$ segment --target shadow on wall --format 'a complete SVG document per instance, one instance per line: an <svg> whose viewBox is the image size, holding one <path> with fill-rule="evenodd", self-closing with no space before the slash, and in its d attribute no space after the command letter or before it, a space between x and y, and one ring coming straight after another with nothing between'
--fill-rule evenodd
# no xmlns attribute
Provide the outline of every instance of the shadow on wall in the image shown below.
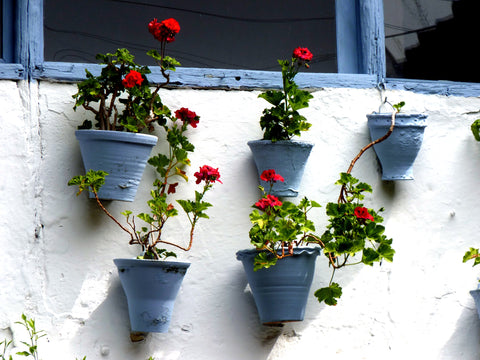
<svg viewBox="0 0 480 360"><path fill-rule="evenodd" d="M235 302L240 306L234 310L242 315L237 317L237 319L242 319L243 323L237 324L237 328L242 330L242 336L247 336L252 337L257 340L262 349L262 356L257 358L259 360L268 359L270 353L279 337L283 334L284 329L284 325L276 325L268 326L261 324L253 296L249 287L248 282L243 267L239 266L235 274L234 283L231 296L239 298ZM247 352L245 356L249 356Z"/></svg>
<svg viewBox="0 0 480 360"><path fill-rule="evenodd" d="M78 341L79 348L85 349L86 356L93 359L108 356L119 359L124 358L147 359L152 355L151 340L147 338L146 343L132 343L130 340L130 328L127 301L122 288L117 274L111 276L106 298L90 315L85 321L85 325L78 330L76 335L72 337L74 341ZM120 348L117 344L121 344Z"/></svg>
<svg viewBox="0 0 480 360"><path fill-rule="evenodd" d="M480 320L472 298L470 307L465 307L457 321L455 329L449 339L444 346L440 355L442 359L457 360L457 359L468 360L478 360L480 352L480 340ZM469 339L477 339L473 344ZM469 333L469 336L464 336Z"/></svg>

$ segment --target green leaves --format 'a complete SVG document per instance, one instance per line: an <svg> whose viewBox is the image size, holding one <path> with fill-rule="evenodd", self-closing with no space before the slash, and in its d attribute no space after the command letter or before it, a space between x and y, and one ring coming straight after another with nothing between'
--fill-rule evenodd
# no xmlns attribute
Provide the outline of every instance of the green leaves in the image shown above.
<svg viewBox="0 0 480 360"><path fill-rule="evenodd" d="M361 202L364 198L364 192L372 192L371 186L358 180L348 173L341 173L339 180L335 183L343 188L337 203L329 202L326 207L326 213L329 218L326 230L319 240L310 241L323 247L323 251L333 269L332 280L336 270L348 265L363 264L371 266L376 262L380 263L384 259L391 262L395 253L391 245L393 241L384 235L385 227L380 224L383 220L373 209L366 209ZM335 305L341 294L341 288L335 283L331 282L328 287L317 290L315 295L320 302L324 301L327 305ZM358 260L361 253L361 261ZM383 211L382 207L378 212Z"/></svg>
<svg viewBox="0 0 480 360"><path fill-rule="evenodd" d="M24 313L21 317L22 320L17 322L16 323L24 326L28 332L30 340L30 342L22 341L20 342L28 349L16 353L17 355L35 358L33 359L38 360L38 354L37 350L38 346L38 340L46 335L45 331L36 329L36 324L34 319L28 319Z"/></svg>
<svg viewBox="0 0 480 360"><path fill-rule="evenodd" d="M74 177L68 181L68 185L71 186L75 185L79 187L79 191L77 192L77 196L81 194L82 192L86 190L91 192L98 193L98 190L103 186L105 182L105 177L109 174L105 172L100 170L98 171L90 170L84 175L80 175Z"/></svg>
<svg viewBox="0 0 480 360"><path fill-rule="evenodd" d="M400 112L403 106L405 106L405 103L406 102L402 101L398 103L393 105L393 107L397 110L395 111Z"/></svg>
<svg viewBox="0 0 480 360"><path fill-rule="evenodd" d="M9 340L5 339L4 340L0 342L0 347L3 346L2 352L0 355L0 360L6 360L7 358L5 356L7 350L10 345L12 344L13 340ZM11 355L8 358L8 360L12 360L13 359Z"/></svg>
<svg viewBox="0 0 480 360"><path fill-rule="evenodd" d="M159 54L157 50L154 49L147 51L147 55L151 57L157 61L165 72L167 70L174 71L176 70L176 66L180 66L181 64L175 59L169 56L163 56L163 57Z"/></svg>
<svg viewBox="0 0 480 360"><path fill-rule="evenodd" d="M480 141L480 119L476 119L471 125L471 130L473 135L475 139L475 140Z"/></svg>
<svg viewBox="0 0 480 360"><path fill-rule="evenodd" d="M158 248L154 247L145 251L143 255L137 257L137 259L149 259L154 260L159 258L163 260L164 260L170 257L175 257L176 259L177 255L174 252L168 251L165 249L160 249ZM156 254L157 256L154 255Z"/></svg>
<svg viewBox="0 0 480 360"><path fill-rule="evenodd" d="M260 122L261 129L264 131L263 139L272 141L285 140L289 140L294 136L300 136L302 131L306 131L312 126L304 116L298 113L298 110L305 108L309 106L309 100L314 97L306 90L300 90L294 80L294 78L298 72L297 62L285 60L277 60L282 68L282 80L283 88L281 91L277 90L269 90L262 93L257 97L264 99L274 107L264 109Z"/></svg>
<svg viewBox="0 0 480 360"><path fill-rule="evenodd" d="M156 170L161 176L161 177L165 177L166 174L169 168L168 166L171 162L169 158L166 155L159 153L157 155L153 156L148 159L148 163L153 166Z"/></svg>
<svg viewBox="0 0 480 360"><path fill-rule="evenodd" d="M186 214L190 213L197 217L205 218L209 218L206 213L203 212L213 205L209 203L201 201L197 198L196 201L186 200L177 200L177 201L181 206L185 212ZM195 193L199 194L198 192Z"/></svg>
<svg viewBox="0 0 480 360"><path fill-rule="evenodd" d="M324 301L326 305L334 306L337 305L337 299L341 298L342 292L342 288L336 283L332 283L327 287L321 288L315 291L314 295L320 303Z"/></svg>
<svg viewBox="0 0 480 360"><path fill-rule="evenodd" d="M257 254L254 260L254 271L257 271L263 268L268 268L275 265L277 262L277 258L266 252L259 252L261 253Z"/></svg>
<svg viewBox="0 0 480 360"><path fill-rule="evenodd" d="M284 96L283 92L274 90L269 90L265 92L258 95L259 98L263 98L271 104L275 106L278 106L284 100Z"/></svg>
<svg viewBox="0 0 480 360"><path fill-rule="evenodd" d="M390 240L388 241L382 242L378 248L377 251L380 255L381 258L383 258L388 261L391 262L393 261L393 257L395 253L395 251L391 246L392 241Z"/></svg>
<svg viewBox="0 0 480 360"><path fill-rule="evenodd" d="M35 360L39 360L38 347L38 340L43 337L47 335L45 331L36 329L36 324L34 319L29 318L24 314L21 315L21 320L14 323L24 326L28 333L29 337L29 342L20 340L20 344L26 347L26 350L16 352L16 355L33 358ZM13 342L13 340L6 341L6 339L0 342L0 347L2 347L0 355L0 360L7 360L6 356L6 352ZM8 355L8 360L13 360L12 355ZM86 360L86 355L81 359Z"/></svg>
<svg viewBox="0 0 480 360"><path fill-rule="evenodd" d="M81 106L92 113L96 121L95 125L98 129L134 132L140 132L144 130L153 131L153 123L157 123L162 126L166 123L165 117L171 117L170 109L162 104L158 91L161 85L153 92L145 75L152 73L148 67L136 64L134 57L127 49L121 48L114 53L98 54L97 59L103 66L100 75L95 76L86 69L86 79L78 84L78 91L73 97L75 101L74 109ZM163 64L163 74L168 81L168 76L164 71L175 70L175 66L181 65L174 59L167 56L162 56L154 49L150 54ZM134 72L137 77L141 77L141 82L129 83L123 81ZM93 122L87 119L79 128L91 128Z"/></svg>
<svg viewBox="0 0 480 360"><path fill-rule="evenodd" d="M254 260L254 268L258 269L271 266L275 264L277 260L276 254L283 252L289 253L289 249L293 249L293 245L299 245L304 242L310 242L310 237L314 236L315 227L314 222L307 218L307 214L311 209L321 207L317 202L311 201L304 197L297 205L288 201L284 201L281 206L267 207L261 212L255 208L250 214L250 220L253 225L249 231L250 241L253 246L260 250L267 250Z"/></svg>
<svg viewBox="0 0 480 360"><path fill-rule="evenodd" d="M464 263L470 260L474 260L472 267L477 265L480 264L480 260L479 249L477 248L472 248L472 247L464 254L463 259L463 261Z"/></svg>

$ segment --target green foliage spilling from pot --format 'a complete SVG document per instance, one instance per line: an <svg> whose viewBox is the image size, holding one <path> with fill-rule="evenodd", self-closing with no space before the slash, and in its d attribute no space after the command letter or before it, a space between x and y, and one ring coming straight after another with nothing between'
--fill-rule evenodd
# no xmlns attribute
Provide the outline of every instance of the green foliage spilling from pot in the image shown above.
<svg viewBox="0 0 480 360"><path fill-rule="evenodd" d="M185 133L188 126L192 126L191 118L197 119L200 117L183 112L176 111L176 118L163 125L169 147L168 151L164 154L160 153L150 158L148 162L157 170L158 177L153 181L153 188L150 192L151 197L147 202L150 213L139 213L136 217L144 222L145 226L139 226L130 210L122 212L126 219L126 225L122 225L105 207L97 196L99 190L105 181L106 172L100 170L96 171L90 170L84 175L75 176L69 181L68 185L78 186L77 196L84 191L89 191L93 193L100 208L124 231L130 236L130 245L140 245L142 250L140 258L159 259L177 255L173 252L158 248L158 244L168 244L186 251L192 247L194 229L198 220L202 218L208 218L205 212L212 204L203 201L204 194L213 187L213 183L221 180L219 171L207 165L202 166L195 174L197 184L203 183L203 189L195 192L194 200L177 200L177 202L187 214L191 227L189 243L186 247L162 240L163 229L167 221L178 214L178 210L172 204L169 199L169 195L177 193L178 178L188 180L184 167L191 165L187 155L194 151L194 145L190 143ZM181 119L180 124L176 120Z"/></svg>
<svg viewBox="0 0 480 360"><path fill-rule="evenodd" d="M75 102L74 110L81 107L94 114L95 124L89 119L85 120L79 129L90 129L93 125L100 130L108 130L134 132L146 131L150 132L154 130L153 123L164 125L170 116L170 110L163 104L159 95L159 90L170 83L170 71L175 71L180 64L177 60L165 54L166 44L175 41L175 36L181 29L176 19L167 19L161 22L154 19L148 25L149 32L160 42L160 51L152 49L146 53L155 60L160 69L165 81L157 85L152 92L147 76L151 72L149 68L136 63L133 55L125 48L117 49L115 53L98 54L96 58L103 67L100 74L96 76L86 69L86 79L78 84L78 92L73 95Z"/></svg>
<svg viewBox="0 0 480 360"><path fill-rule="evenodd" d="M86 82L79 85L79 92L74 96L77 100L76 106L81 105L94 112L99 125L105 128L115 129L119 126L131 131L139 131L145 127L149 128L154 120L162 128L169 147L165 154L159 153L149 159L148 163L156 169L158 175L154 182L151 197L147 202L150 213L139 213L136 217L144 222L144 226L138 226L131 211L127 210L122 213L126 219L126 225L122 225L104 206L97 195L108 174L101 169L87 171L87 175L79 175L72 178L67 184L78 186L78 195L84 191L92 192L100 208L124 231L130 236L130 245L140 245L142 250L140 257L157 260L171 256L176 256L174 252L158 248L158 244L167 244L186 251L192 247L194 228L199 218L209 218L204 211L212 205L202 200L205 194L220 177L219 170L204 164L195 175L197 184L203 183L202 191L195 191L195 200L176 200L187 215L191 226L189 245L185 246L162 240L163 230L167 221L179 213L168 199L168 195L177 193L178 178L189 181L184 168L191 165L189 155L195 148L186 135L188 128L197 128L200 118L195 112L183 107L173 113L160 101L158 90L170 82L169 71L175 70L175 66L180 64L174 59L165 55L166 44L172 42L181 28L175 19L167 19L160 22L155 19L148 24L149 31L160 43L160 52L153 50L148 52L157 62L166 81L156 87L153 93L149 92L145 75L149 70L144 67L139 68L127 51L119 50L115 56L98 56L108 63L100 77L89 77ZM116 99L125 105L123 112L117 119L118 111L115 104ZM98 111L90 108L91 101L100 103ZM129 94L127 99L117 99L123 90ZM111 96L110 105L106 105L107 96ZM138 117L139 113L148 117Z"/></svg>
<svg viewBox="0 0 480 360"><path fill-rule="evenodd" d="M392 239L385 235L385 228L382 224L383 218L380 214L384 209L375 210L364 206L365 193L372 193L372 186L350 175L354 165L367 149L388 138L393 131L395 123L395 116L400 110L404 103L393 105L394 110L391 119L391 125L386 134L363 147L351 163L347 171L340 174L340 178L335 184L341 187L340 193L336 202L329 202L326 206L328 221L326 229L321 236L315 234L316 229L310 211L321 206L317 202L304 198L297 204L287 201L283 202L263 187L259 187L263 194L260 200L253 205L254 209L250 215L252 226L249 233L251 243L258 251L253 264L255 271L273 266L286 257L294 256L294 248L304 245L314 245L322 249L332 270L332 274L328 286L319 289L314 293L319 302L323 302L328 305L335 305L342 294L341 286L333 281L336 271L347 266L362 264L371 266L384 260L392 262L395 252L392 246ZM275 183L284 181L283 177L272 169L263 171L260 179L268 184L271 190Z"/></svg>
<svg viewBox="0 0 480 360"><path fill-rule="evenodd" d="M282 77L282 90L269 90L260 94L259 97L264 99L273 106L264 110L260 121L260 125L264 133L263 139L274 142L280 140L290 140L294 136L300 136L302 131L308 130L311 126L305 117L298 112L298 110L308 107L309 100L314 97L308 91L299 89L298 85L295 83L294 78L302 67L309 68L309 63L313 57L312 53L306 48L298 48L294 49L291 60L277 60L281 67Z"/></svg>
<svg viewBox="0 0 480 360"><path fill-rule="evenodd" d="M95 124L89 119L85 120L79 129L89 129L94 126L100 130L108 130L134 132L153 131L153 123L163 124L170 111L162 102L158 92L161 87L165 86L169 81L158 85L153 92L146 76L151 73L149 67L139 65L134 61L134 57L126 48L119 48L115 53L99 54L95 57L103 67L99 76L95 76L86 69L86 79L78 84L78 92L74 95L75 103L74 110L81 106L94 114ZM181 65L175 61L165 66L165 70L175 70L175 65Z"/></svg>
<svg viewBox="0 0 480 360"><path fill-rule="evenodd" d="M379 214L383 209L376 211L364 207L363 201L365 192L372 192L371 186L358 180L348 173L342 173L336 184L342 187L339 201L327 203L326 212L329 217L329 222L322 236L315 235L316 226L312 220L311 209L320 208L320 204L305 197L297 204L287 201L283 202L260 187L263 193L262 198L254 204L254 209L249 216L253 225L249 233L252 245L259 251L254 260L254 270L271 267L284 257L293 256L293 248L310 244L320 247L332 268L332 276L328 286L314 292L319 302L324 302L328 305L335 305L342 294L342 289L338 283L333 282L335 272L343 267L356 264L372 265L383 260L393 261L394 251L391 246L393 241L384 235L385 227L381 224L383 219ZM281 175L271 170L262 176L272 187L275 181L281 181Z"/></svg>
<svg viewBox="0 0 480 360"><path fill-rule="evenodd" d="M148 212L142 212L134 217L129 209L121 213L125 218L125 224L121 222L107 210L100 200L98 192L105 183L107 172L102 169L89 170L86 175L75 176L67 183L78 187L77 195L87 190L92 193L98 205L110 219L129 235L129 244L141 246L141 254L135 259L115 259L121 281L127 296L131 327L133 332L167 332L173 310L173 300L177 294L189 263L161 261L177 254L173 251L162 248L168 246L186 251L190 250L193 244L194 230L199 219L208 217L206 210L213 205L203 200L207 191L211 189L216 181L221 183L218 169L204 164L194 174L197 185L202 183L202 189L195 192L194 199L177 199L176 202L186 214L190 224L189 239L187 244L164 240L165 224L179 213L169 196L177 193L180 180L188 181L186 168L191 165L189 157L195 148L187 136L187 130L197 128L200 118L195 112L183 107L173 114L160 101L157 93L162 85L158 85L151 95L146 90L140 94L144 97L137 103L134 96L127 98L125 112L129 106L129 101L133 101L131 107L132 111L119 124L127 130L135 131L133 125L138 126L137 112L148 115L145 123L140 123L141 128L149 128L155 120L163 131L168 148L164 153L159 153L149 159L148 163L154 167L157 173L147 202ZM160 52L150 50L149 55L156 58L167 85L169 81L169 70L173 70L178 63L165 55L166 44L173 41L180 28L176 19L167 19L159 22L155 19L148 24L149 31L160 43ZM144 85L144 74L137 74L132 69L121 82L128 89ZM142 100L147 102L150 108L144 108ZM175 273L168 269L176 268ZM164 274L171 275L162 278Z"/></svg>

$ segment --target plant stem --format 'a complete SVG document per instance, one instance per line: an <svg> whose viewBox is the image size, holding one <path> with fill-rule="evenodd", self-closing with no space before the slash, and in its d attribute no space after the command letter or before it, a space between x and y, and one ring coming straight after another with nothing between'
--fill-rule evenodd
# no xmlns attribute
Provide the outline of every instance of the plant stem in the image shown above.
<svg viewBox="0 0 480 360"><path fill-rule="evenodd" d="M391 124L389 129L385 135L380 138L375 140L364 146L351 162L349 167L346 173L350 174L355 164L363 154L367 150L371 147L385 140L390 136L393 131L395 124L395 119L397 112L399 111L395 109L392 113ZM346 193L346 185L342 185L340 192L340 194L338 199L338 203L345 203L346 201L345 197Z"/></svg>
<svg viewBox="0 0 480 360"><path fill-rule="evenodd" d="M332 284L334 277L336 269L337 268L333 267L332 274L329 282L329 286Z"/></svg>
<svg viewBox="0 0 480 360"><path fill-rule="evenodd" d="M103 205L98 197L97 193L94 189L93 191L94 195L98 205L99 205L101 209L105 212L107 216L111 218L119 227L130 235L132 239L136 239L135 238L134 234L125 227L112 215L109 212Z"/></svg>

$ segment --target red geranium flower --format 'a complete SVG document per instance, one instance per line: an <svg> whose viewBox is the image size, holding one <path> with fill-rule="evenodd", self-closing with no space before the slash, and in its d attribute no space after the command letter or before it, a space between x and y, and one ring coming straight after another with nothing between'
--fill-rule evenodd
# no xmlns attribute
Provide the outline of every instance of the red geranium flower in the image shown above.
<svg viewBox="0 0 480 360"><path fill-rule="evenodd" d="M176 118L180 119L181 120L185 123L189 124L194 128L196 128L198 123L199 123L199 116L197 116L195 112L191 111L187 108L182 107L182 108L176 111L175 114Z"/></svg>
<svg viewBox="0 0 480 360"><path fill-rule="evenodd" d="M157 40L161 42L165 42L169 43L175 41L175 36L180 30L180 25L175 19L171 18L164 20L159 23L156 18L148 24L148 30Z"/></svg>
<svg viewBox="0 0 480 360"><path fill-rule="evenodd" d="M277 174L276 173L274 169L269 169L263 171L260 177L260 179L267 182L271 181L276 182L276 181L280 181L284 182L284 178L281 175Z"/></svg>
<svg viewBox="0 0 480 360"><path fill-rule="evenodd" d="M168 189L167 194L175 193L176 191L176 187L178 186L178 182L172 184L171 185L170 183Z"/></svg>
<svg viewBox="0 0 480 360"><path fill-rule="evenodd" d="M311 61L313 57L313 55L309 50L308 48L297 47L293 52L293 57L304 61Z"/></svg>
<svg viewBox="0 0 480 360"><path fill-rule="evenodd" d="M199 172L195 172L194 175L197 179L195 184L199 184L202 180L208 182L213 182L218 181L222 183L219 179L220 178L220 174L217 167L217 170L210 166L206 165L205 165L201 167L200 168Z"/></svg>
<svg viewBox="0 0 480 360"><path fill-rule="evenodd" d="M273 208L276 206L282 206L282 202L276 197L272 195L268 194L267 197L262 198L257 202L255 204L256 207L261 210L264 211L268 208Z"/></svg>
<svg viewBox="0 0 480 360"><path fill-rule="evenodd" d="M140 73L134 70L131 70L122 81L122 84L127 88L131 88L135 86L136 85L141 85L144 79Z"/></svg>
<svg viewBox="0 0 480 360"><path fill-rule="evenodd" d="M354 214L358 219L362 219L374 221L374 220L373 216L369 213L367 208L363 207L356 207L354 210Z"/></svg>

